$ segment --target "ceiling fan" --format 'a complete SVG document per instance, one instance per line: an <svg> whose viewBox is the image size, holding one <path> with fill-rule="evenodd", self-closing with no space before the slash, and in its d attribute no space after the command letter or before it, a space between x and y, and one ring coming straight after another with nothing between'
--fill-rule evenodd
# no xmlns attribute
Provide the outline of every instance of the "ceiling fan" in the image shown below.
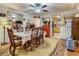
<svg viewBox="0 0 79 59"><path fill-rule="evenodd" d="M48 12L49 11L45 9L43 9L47 7L47 5L43 5L40 3L36 3L34 4L30 4L28 5L34 9L31 9L24 12L28 12L31 11L42 12L40 11L44 12Z"/></svg>

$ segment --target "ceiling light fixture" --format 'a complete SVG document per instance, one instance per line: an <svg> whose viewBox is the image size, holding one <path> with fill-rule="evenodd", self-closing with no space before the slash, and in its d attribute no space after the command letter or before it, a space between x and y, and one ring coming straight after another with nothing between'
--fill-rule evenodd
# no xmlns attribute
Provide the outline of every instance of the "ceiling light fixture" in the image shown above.
<svg viewBox="0 0 79 59"><path fill-rule="evenodd" d="M40 13L40 9L38 9L34 10L38 13Z"/></svg>
<svg viewBox="0 0 79 59"><path fill-rule="evenodd" d="M60 18L59 14L57 17Z"/></svg>

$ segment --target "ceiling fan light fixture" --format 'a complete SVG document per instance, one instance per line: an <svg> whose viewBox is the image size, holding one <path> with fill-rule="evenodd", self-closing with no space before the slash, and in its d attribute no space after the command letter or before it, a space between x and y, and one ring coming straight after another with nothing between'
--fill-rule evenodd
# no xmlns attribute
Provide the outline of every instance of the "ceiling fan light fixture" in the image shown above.
<svg viewBox="0 0 79 59"><path fill-rule="evenodd" d="M38 13L40 13L40 9L38 9L34 10Z"/></svg>
<svg viewBox="0 0 79 59"><path fill-rule="evenodd" d="M60 18L59 14L57 17Z"/></svg>

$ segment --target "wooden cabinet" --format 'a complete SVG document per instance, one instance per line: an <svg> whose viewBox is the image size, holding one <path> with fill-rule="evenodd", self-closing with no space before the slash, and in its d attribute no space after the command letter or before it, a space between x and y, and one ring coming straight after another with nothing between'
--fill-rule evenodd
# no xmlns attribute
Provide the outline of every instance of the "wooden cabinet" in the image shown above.
<svg viewBox="0 0 79 59"><path fill-rule="evenodd" d="M76 17L72 19L72 38L75 40L79 40L79 17Z"/></svg>

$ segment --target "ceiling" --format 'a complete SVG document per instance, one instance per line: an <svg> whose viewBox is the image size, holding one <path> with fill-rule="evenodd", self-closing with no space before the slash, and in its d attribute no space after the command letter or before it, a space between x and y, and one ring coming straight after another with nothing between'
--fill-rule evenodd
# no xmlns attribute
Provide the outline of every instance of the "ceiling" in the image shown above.
<svg viewBox="0 0 79 59"><path fill-rule="evenodd" d="M64 11L68 10L77 9L77 8L79 4L75 3L77 4L73 3L44 3L42 4L47 5L47 7L43 8L49 11L47 12L42 12L38 13L34 11L30 11L26 13L34 14L38 14L42 15L40 14L52 13ZM24 8L23 11L27 11L31 9L32 9L34 8L30 7L28 3L24 4L26 3L22 3L21 6Z"/></svg>
<svg viewBox="0 0 79 59"><path fill-rule="evenodd" d="M29 10L33 9L33 7L31 7L30 8L29 3L12 3L14 4L10 3L11 4L5 3L7 4L1 4L7 6L11 8L14 7L12 8L18 9L22 11L27 11L26 13L29 13L33 15L38 15L36 14L40 15L49 13L53 13L57 12L66 11L70 10L77 9L77 8L79 5L78 3L42 3L43 5L47 5L47 7L43 8L49 11L47 12L42 12L38 13L33 10L34 11L28 11Z"/></svg>

